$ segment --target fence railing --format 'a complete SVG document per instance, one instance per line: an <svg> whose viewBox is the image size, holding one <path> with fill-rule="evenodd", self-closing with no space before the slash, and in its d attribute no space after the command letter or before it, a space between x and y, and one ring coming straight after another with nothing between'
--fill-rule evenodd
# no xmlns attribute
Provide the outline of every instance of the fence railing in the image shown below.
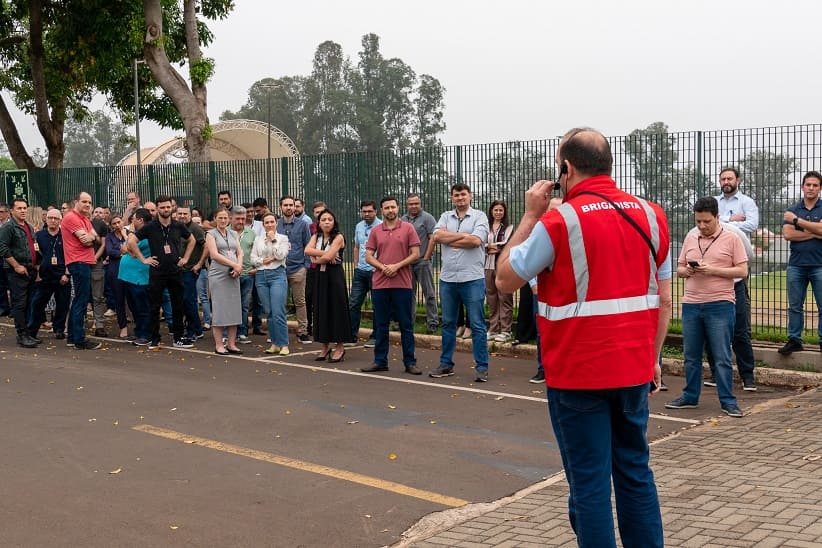
<svg viewBox="0 0 822 548"><path fill-rule="evenodd" d="M537 179L554 177L557 138L541 140L400 150L387 150L285 158L210 163L206 164L172 163L157 165L38 170L28 174L33 204L58 205L84 190L92 194L95 203L122 210L129 191L136 191L147 199L163 192L174 196L179 202L211 210L216 204L217 191L230 190L234 203L250 202L264 196L275 210L279 197L287 193L304 199L309 212L314 201L323 201L336 213L349 240L359 216L359 201L393 195L403 203L407 193L420 193L424 208L436 217L450 207L449 188L454 182L468 182L473 192L473 206L484 210L494 198L507 201L512 221L521 217L525 191ZM661 204L669 216L674 261L686 232L693 226L691 207L697 196L719 195L718 175L723 166L735 166L742 174L741 191L755 199L760 209L759 229L752 239L758 255L750 266L753 323L757 332L777 336L786 334L787 302L784 277L789 245L781 237L782 214L788 205L798 200L801 177L807 170L822 168L822 124L747 129L649 134L641 132L609 139L614 157L614 177L621 188ZM809 292L805 324L812 341L818 322L815 303ZM681 282L674 283L674 318L680 315ZM352 246L347 246L346 257L350 267Z"/></svg>

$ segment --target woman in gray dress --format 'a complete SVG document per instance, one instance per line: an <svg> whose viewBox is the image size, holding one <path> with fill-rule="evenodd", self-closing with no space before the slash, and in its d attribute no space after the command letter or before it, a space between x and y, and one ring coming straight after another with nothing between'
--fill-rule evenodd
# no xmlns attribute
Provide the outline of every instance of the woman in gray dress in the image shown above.
<svg viewBox="0 0 822 548"><path fill-rule="evenodd" d="M212 312L212 332L215 343L215 353L220 355L243 354L236 346L236 338L237 328L241 321L242 314L239 277L242 270L243 253L235 233L228 229L229 219L228 211L223 208L216 212L214 220L216 228L209 230L206 235L206 250L211 260L208 272L208 280ZM226 332L226 344L222 341L224 327Z"/></svg>

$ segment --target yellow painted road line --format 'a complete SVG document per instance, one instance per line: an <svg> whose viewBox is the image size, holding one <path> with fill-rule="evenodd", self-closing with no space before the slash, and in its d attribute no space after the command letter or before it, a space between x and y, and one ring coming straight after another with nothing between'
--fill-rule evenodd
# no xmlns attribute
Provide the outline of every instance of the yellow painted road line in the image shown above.
<svg viewBox="0 0 822 548"><path fill-rule="evenodd" d="M228 453L283 466L294 469L326 476L367 486L451 507L458 507L468 505L469 501L415 488L397 483L344 470L273 454L183 433L145 424L132 427L133 430L189 444L193 444Z"/></svg>

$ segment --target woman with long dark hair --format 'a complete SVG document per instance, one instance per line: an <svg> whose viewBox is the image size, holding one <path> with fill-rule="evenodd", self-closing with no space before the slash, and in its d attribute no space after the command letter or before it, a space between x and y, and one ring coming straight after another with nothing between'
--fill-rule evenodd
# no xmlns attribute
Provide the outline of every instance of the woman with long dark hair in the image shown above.
<svg viewBox="0 0 822 548"><path fill-rule="evenodd" d="M344 236L340 232L336 217L331 210L325 209L318 215L317 232L310 239L304 251L317 266L314 282L314 301L313 318L314 340L323 344L323 348L315 360L320 361L327 360L330 364L344 361L345 350L344 343L351 341L351 331L348 307L348 296L347 285L342 266L342 254L345 244Z"/></svg>
<svg viewBox="0 0 822 548"><path fill-rule="evenodd" d="M489 309L489 321L488 340L492 339L498 342L510 342L513 320L513 294L498 291L495 283L496 271L496 258L511 236L514 227L510 224L507 204L502 200L494 200L489 207L488 216L490 223L490 229L487 242L485 246L487 254L484 267L486 286L486 299Z"/></svg>

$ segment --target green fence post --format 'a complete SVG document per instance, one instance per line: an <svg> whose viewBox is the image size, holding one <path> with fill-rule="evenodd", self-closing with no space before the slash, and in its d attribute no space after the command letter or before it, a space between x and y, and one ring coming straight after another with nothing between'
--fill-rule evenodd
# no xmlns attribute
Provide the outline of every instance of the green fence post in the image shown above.
<svg viewBox="0 0 822 548"><path fill-rule="evenodd" d="M462 150L463 146L457 146L455 150L456 155L455 160L455 170L456 182L463 182L463 173L462 156L463 158Z"/></svg>
<svg viewBox="0 0 822 548"><path fill-rule="evenodd" d="M148 191L149 200L154 200L156 193L156 184L155 167L152 163L147 166L148 186Z"/></svg>
<svg viewBox="0 0 822 548"><path fill-rule="evenodd" d="M697 131L696 140L696 157L697 179L697 196L704 196L704 187L703 164L703 131Z"/></svg>
<svg viewBox="0 0 822 548"><path fill-rule="evenodd" d="M217 171L215 162L211 161L208 165L209 171L209 185L213 190L209 197L212 212L216 208L217 182Z"/></svg>
<svg viewBox="0 0 822 548"><path fill-rule="evenodd" d="M281 196L285 196L289 194L289 165L288 160L290 159L284 156L281 160Z"/></svg>

